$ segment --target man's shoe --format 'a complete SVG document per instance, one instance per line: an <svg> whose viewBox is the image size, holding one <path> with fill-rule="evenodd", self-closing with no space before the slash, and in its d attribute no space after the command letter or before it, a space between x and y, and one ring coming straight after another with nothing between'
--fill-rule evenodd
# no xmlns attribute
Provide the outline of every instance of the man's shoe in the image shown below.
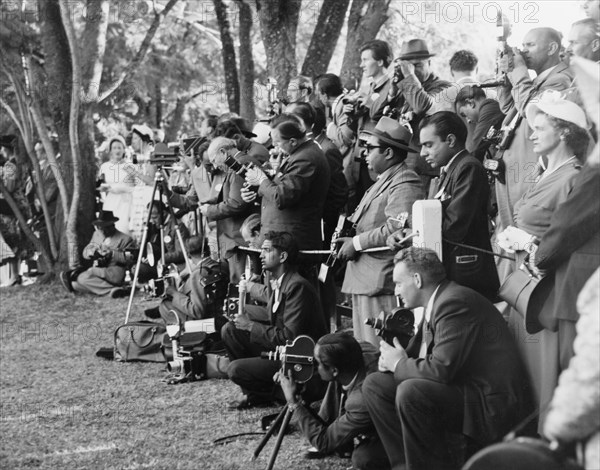
<svg viewBox="0 0 600 470"><path fill-rule="evenodd" d="M61 282L61 283L66 290L72 293L74 293L74 289L71 282L71 271L63 271L59 273L59 278Z"/></svg>
<svg viewBox="0 0 600 470"><path fill-rule="evenodd" d="M145 316L151 319L157 319L161 317L158 307L154 307L144 310L144 312Z"/></svg>
<svg viewBox="0 0 600 470"><path fill-rule="evenodd" d="M110 292L110 297L113 298L122 298L126 297L130 294L129 293L126 289L121 287L116 287L118 288L113 288Z"/></svg>
<svg viewBox="0 0 600 470"><path fill-rule="evenodd" d="M240 399L231 401L227 405L227 409L232 411L239 410L243 410L256 407L270 407L273 403L269 401L256 401L252 400L247 396L244 395L244 397Z"/></svg>

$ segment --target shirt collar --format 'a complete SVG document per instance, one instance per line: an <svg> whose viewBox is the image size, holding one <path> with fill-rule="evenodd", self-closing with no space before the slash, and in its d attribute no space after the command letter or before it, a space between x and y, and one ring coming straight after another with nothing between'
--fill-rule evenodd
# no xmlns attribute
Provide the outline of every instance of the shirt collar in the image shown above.
<svg viewBox="0 0 600 470"><path fill-rule="evenodd" d="M545 70L537 76L537 82L539 82L546 79L549 75L559 64Z"/></svg>
<svg viewBox="0 0 600 470"><path fill-rule="evenodd" d="M442 172L447 172L451 165L458 156L462 153L466 151L465 148L454 155L447 164L443 167L441 169Z"/></svg>
<svg viewBox="0 0 600 470"><path fill-rule="evenodd" d="M436 295L439 289L441 284L439 284L436 288L429 300L425 311L424 317L426 322L429 322L431 318L433 307L433 303L434 305Z"/></svg>
<svg viewBox="0 0 600 470"><path fill-rule="evenodd" d="M358 372L357 372L350 383L347 385L342 385L342 389L346 392L347 392L352 389L355 385L357 381L358 377Z"/></svg>

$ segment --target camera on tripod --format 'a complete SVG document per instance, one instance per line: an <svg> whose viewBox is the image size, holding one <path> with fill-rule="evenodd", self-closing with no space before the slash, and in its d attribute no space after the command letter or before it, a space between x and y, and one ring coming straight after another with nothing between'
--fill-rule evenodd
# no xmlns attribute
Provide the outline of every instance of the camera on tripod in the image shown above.
<svg viewBox="0 0 600 470"><path fill-rule="evenodd" d="M281 362L283 373L297 383L304 383L308 381L312 378L314 371L314 350L315 344L311 337L301 335L285 345L277 346L275 350L261 353L261 357L265 359Z"/></svg>
<svg viewBox="0 0 600 470"><path fill-rule="evenodd" d="M366 324L375 330L376 334L389 344L393 346L393 339L397 338L403 348L406 348L409 342L414 335L414 315L411 310L400 307L395 309L389 314L382 311L377 318L372 317L365 320Z"/></svg>

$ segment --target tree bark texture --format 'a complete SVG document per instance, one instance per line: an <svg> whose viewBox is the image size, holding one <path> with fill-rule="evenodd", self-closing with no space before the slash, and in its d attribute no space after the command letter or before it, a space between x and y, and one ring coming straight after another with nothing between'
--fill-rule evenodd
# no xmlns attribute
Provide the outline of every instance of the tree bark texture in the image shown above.
<svg viewBox="0 0 600 470"><path fill-rule="evenodd" d="M387 13L389 8L390 0L353 0L350 10L348 21L347 42L342 65L342 71L341 75L342 83L349 89L358 89L362 76L362 71L360 67L360 49L361 45L368 41L375 39L381 27L388 19Z"/></svg>
<svg viewBox="0 0 600 470"><path fill-rule="evenodd" d="M326 73L333 54L341 31L344 23L350 0L324 0L319 13L317 24L313 33L301 71L301 75L307 76L312 78Z"/></svg>
<svg viewBox="0 0 600 470"><path fill-rule="evenodd" d="M253 18L253 13L249 4L242 0L235 1L239 7L239 67L240 89L240 115L252 122L255 120L254 84L254 68L253 51L251 35Z"/></svg>
<svg viewBox="0 0 600 470"><path fill-rule="evenodd" d="M297 65L295 53L296 45L296 35L301 5L301 0L257 0L257 6L262 38L265 48L267 59L267 68L269 76L274 77L277 81L277 87L281 96L285 94L290 79L297 75Z"/></svg>
<svg viewBox="0 0 600 470"><path fill-rule="evenodd" d="M213 0L214 5L220 32L220 36L222 44L222 55L225 79L226 93L230 112L239 113L240 97L240 85L238 79L236 55L232 34L231 35L230 23L227 14L227 8L223 0Z"/></svg>

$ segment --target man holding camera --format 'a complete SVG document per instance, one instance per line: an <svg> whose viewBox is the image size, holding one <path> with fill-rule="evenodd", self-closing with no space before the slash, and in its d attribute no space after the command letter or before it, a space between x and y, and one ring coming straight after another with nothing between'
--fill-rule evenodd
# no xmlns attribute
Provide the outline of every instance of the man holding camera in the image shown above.
<svg viewBox="0 0 600 470"><path fill-rule="evenodd" d="M93 221L95 230L90 243L83 249L83 257L93 262L93 266L87 269L78 269L70 271L64 271L60 273L60 279L64 287L71 292L89 293L102 296L108 294L114 298L127 296L128 292L122 288L125 278L126 269L133 263L135 244L131 237L118 231L115 226L115 222L119 220L111 211L102 211L98 219Z"/></svg>
<svg viewBox="0 0 600 470"><path fill-rule="evenodd" d="M393 276L397 294L401 297L406 308L424 307L424 317L415 336L404 350L396 339L393 347L382 341L380 347L379 372L368 375L363 386L365 402L393 469L424 470L440 470L457 468L451 456L447 433L463 434L478 447L497 441L530 411L529 389L524 369L506 323L500 314L490 302L474 291L447 280L444 267L433 250L413 247L404 250L396 256Z"/></svg>
<svg viewBox="0 0 600 470"><path fill-rule="evenodd" d="M383 117L372 131L364 132L369 136L365 145L366 159L369 168L378 175L377 181L364 195L355 211L349 219L356 227L356 236L338 238L339 243L343 243L337 256L344 261L348 261L342 291L352 295L353 329L355 337L360 341L368 341L375 345L380 343L373 329L364 324L368 317L381 311L389 312L396 307L392 281L393 253L386 251L371 253L359 253L365 249L385 246L387 237L398 228L399 219L403 217L408 224L414 201L424 198L424 192L418 175L408 167L405 161L409 152L415 152L409 146L411 135L409 131L391 118Z"/></svg>
<svg viewBox="0 0 600 470"><path fill-rule="evenodd" d="M333 453L344 454L351 451L353 468L360 470L384 470L390 466L381 442L376 432L363 398L362 385L367 375L377 369L378 354L374 346L369 343L359 343L348 333L336 333L322 336L315 346L314 353L315 362L319 376L328 386L319 413L320 420L307 408L301 396L297 394L297 386L291 378L285 376L281 371L276 374L275 379L280 384L289 407L294 411L302 432L316 450L307 454L308 459Z"/></svg>
<svg viewBox="0 0 600 470"><path fill-rule="evenodd" d="M278 397L272 380L279 367L278 363L260 358L262 352L274 350L301 335L307 335L316 340L326 333L327 329L317 293L311 284L294 270L294 266L298 253L297 243L292 235L286 232L267 232L264 236L260 257L263 268L271 274L270 286L266 286L252 280L242 280L239 287L240 291L249 293L252 298L267 303L266 307L247 305L242 314L238 314L233 321L223 326L221 333L228 355L232 361L228 371L230 379L242 388L243 397L230 404L230 408L241 409L271 402Z"/></svg>

